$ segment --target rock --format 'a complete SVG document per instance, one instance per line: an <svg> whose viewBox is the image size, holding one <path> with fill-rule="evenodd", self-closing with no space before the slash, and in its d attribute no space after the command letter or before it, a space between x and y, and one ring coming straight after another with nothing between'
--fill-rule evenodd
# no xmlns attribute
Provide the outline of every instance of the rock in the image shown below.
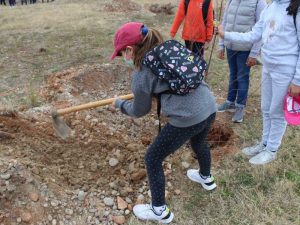
<svg viewBox="0 0 300 225"><path fill-rule="evenodd" d="M183 168L188 169L190 166L190 164L184 161L183 163L182 161L182 167L185 167Z"/></svg>
<svg viewBox="0 0 300 225"><path fill-rule="evenodd" d="M106 197L105 196L104 200L103 200L105 205L108 206L113 206L114 204L114 200L112 198Z"/></svg>
<svg viewBox="0 0 300 225"><path fill-rule="evenodd" d="M120 171L121 175L126 175L127 173L128 172L124 169L121 169Z"/></svg>
<svg viewBox="0 0 300 225"><path fill-rule="evenodd" d="M39 199L39 195L37 193L33 192L29 194L29 198L34 202L37 202Z"/></svg>
<svg viewBox="0 0 300 225"><path fill-rule="evenodd" d="M92 162L94 163L91 163L90 169L92 172L96 172L98 168L98 164L96 162Z"/></svg>
<svg viewBox="0 0 300 225"><path fill-rule="evenodd" d="M112 182L108 184L110 185L109 186L113 189L115 190L118 189L118 184L117 186L116 182Z"/></svg>
<svg viewBox="0 0 300 225"><path fill-rule="evenodd" d="M138 204L142 204L143 203L145 198L143 194L140 194L137 198L136 204L137 203Z"/></svg>
<svg viewBox="0 0 300 225"><path fill-rule="evenodd" d="M57 220L53 219L52 221L52 225L57 225Z"/></svg>
<svg viewBox="0 0 300 225"><path fill-rule="evenodd" d="M87 194L83 191L81 190L79 191L77 196L79 201L83 201L85 199L86 195Z"/></svg>
<svg viewBox="0 0 300 225"><path fill-rule="evenodd" d="M127 199L125 199L128 204L132 204L132 200L128 197L125 198Z"/></svg>
<svg viewBox="0 0 300 225"><path fill-rule="evenodd" d="M114 158L110 158L109 160L109 164L111 167L115 167L119 162L118 159Z"/></svg>
<svg viewBox="0 0 300 225"><path fill-rule="evenodd" d="M65 213L68 215L72 215L73 214L73 210L71 209L65 209Z"/></svg>
<svg viewBox="0 0 300 225"><path fill-rule="evenodd" d="M7 185L6 189L10 192L14 192L16 190L16 186L14 185L8 184L10 185Z"/></svg>
<svg viewBox="0 0 300 225"><path fill-rule="evenodd" d="M137 172L132 174L131 175L131 180L135 182L139 181L145 177L146 177L147 173L145 169L142 169Z"/></svg>
<svg viewBox="0 0 300 225"><path fill-rule="evenodd" d="M124 224L125 222L125 217L123 216L113 216L113 218L112 218L115 223L118 224Z"/></svg>
<svg viewBox="0 0 300 225"><path fill-rule="evenodd" d="M144 148L145 147L138 145L140 144L131 144L133 143L129 144L125 147L130 151L134 152L138 152L139 150Z"/></svg>
<svg viewBox="0 0 300 225"><path fill-rule="evenodd" d="M181 191L177 189L174 191L176 195L180 195Z"/></svg>
<svg viewBox="0 0 300 225"><path fill-rule="evenodd" d="M118 209L122 210L126 209L128 204L127 203L127 202L122 199L122 198L118 196L117 199L117 203Z"/></svg>
<svg viewBox="0 0 300 225"><path fill-rule="evenodd" d="M130 214L130 210L126 209L128 210L125 210L125 215L129 215Z"/></svg>
<svg viewBox="0 0 300 225"><path fill-rule="evenodd" d="M23 220L19 217L18 219L17 217L17 223L21 223L22 221ZM0 222L2 222L1 220Z"/></svg>
<svg viewBox="0 0 300 225"><path fill-rule="evenodd" d="M21 220L26 223L29 223L32 219L32 215L28 212L22 212L21 215Z"/></svg>
<svg viewBox="0 0 300 225"><path fill-rule="evenodd" d="M56 207L60 204L59 203L57 200L53 200L50 202L51 206Z"/></svg>
<svg viewBox="0 0 300 225"><path fill-rule="evenodd" d="M148 137L142 137L141 140L142 144L146 146L150 145L151 141L152 140Z"/></svg>
<svg viewBox="0 0 300 225"><path fill-rule="evenodd" d="M7 174L9 173L5 174L1 174L0 177L5 180L9 180L11 178L11 174Z"/></svg>
<svg viewBox="0 0 300 225"><path fill-rule="evenodd" d="M40 173L39 169L37 167L33 167L32 169L32 173L35 173L33 174L39 175Z"/></svg>
<svg viewBox="0 0 300 225"><path fill-rule="evenodd" d="M134 161L130 163L128 167L128 171L130 174L134 172L135 171L136 171L135 165L135 161Z"/></svg>

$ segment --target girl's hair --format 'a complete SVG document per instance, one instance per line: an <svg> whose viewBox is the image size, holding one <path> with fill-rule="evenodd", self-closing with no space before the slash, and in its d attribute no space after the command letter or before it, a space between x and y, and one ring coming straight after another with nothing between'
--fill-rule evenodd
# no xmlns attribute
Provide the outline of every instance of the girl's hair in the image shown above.
<svg viewBox="0 0 300 225"><path fill-rule="evenodd" d="M134 46L134 64L136 68L141 69L142 63L142 61L146 53L155 47L163 42L163 38L161 34L157 30L150 28L148 28L148 31L142 42Z"/></svg>
<svg viewBox="0 0 300 225"><path fill-rule="evenodd" d="M289 5L286 10L288 13L288 15L296 15L300 6L300 0L291 0Z"/></svg>

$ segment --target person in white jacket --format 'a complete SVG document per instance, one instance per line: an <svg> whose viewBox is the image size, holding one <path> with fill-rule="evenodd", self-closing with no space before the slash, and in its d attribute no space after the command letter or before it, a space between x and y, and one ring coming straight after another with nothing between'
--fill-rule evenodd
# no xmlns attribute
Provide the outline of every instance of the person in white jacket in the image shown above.
<svg viewBox="0 0 300 225"><path fill-rule="evenodd" d="M261 84L261 107L263 115L263 128L262 139L260 143L254 146L243 149L243 153L252 157L249 162L253 164L264 164L272 161L276 158L277 152L281 144L282 139L286 129L287 124L284 118L283 104L285 95L289 92L293 96L300 94L300 58L299 54L300 36L300 12L298 14L300 2L299 0L274 0L271 4L264 9L259 20L250 32L246 33L228 32L224 32L223 27L219 25L218 30L220 37L226 41L230 41L238 43L254 43L262 39L262 45L261 52L263 64L263 68Z"/></svg>

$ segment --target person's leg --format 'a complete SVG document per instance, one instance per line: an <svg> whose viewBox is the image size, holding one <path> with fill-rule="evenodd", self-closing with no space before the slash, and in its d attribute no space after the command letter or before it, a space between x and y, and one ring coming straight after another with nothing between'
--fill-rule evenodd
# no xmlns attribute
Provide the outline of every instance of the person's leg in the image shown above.
<svg viewBox="0 0 300 225"><path fill-rule="evenodd" d="M206 144L206 139L212 124L214 122L216 114L212 114L206 121L206 124L204 125L204 129L198 134L191 138L191 142L192 148L194 151L196 153L200 169L201 170L194 169L190 169L187 171L187 175L189 179L193 181L201 184L204 189L209 190L213 190L217 187L214 181L214 179L211 175L211 156L209 147L207 143Z"/></svg>
<svg viewBox="0 0 300 225"><path fill-rule="evenodd" d="M263 151L267 144L269 136L271 126L271 122L269 113L272 99L272 79L269 72L264 68L263 67L261 82L261 108L263 119L263 128L261 141L257 144L249 147L244 148L242 151L245 155L250 156L254 156Z"/></svg>
<svg viewBox="0 0 300 225"><path fill-rule="evenodd" d="M237 51L232 51L234 50L227 49L227 59L229 67L230 73L228 91L227 100L230 102L235 102L236 100L238 86L237 77L238 68L237 61Z"/></svg>
<svg viewBox="0 0 300 225"><path fill-rule="evenodd" d="M145 220L154 220L159 221L163 223L167 223L171 222L174 216L170 211L165 204L165 178L162 163L165 158L169 155L173 153L188 140L195 135L200 132L203 128L203 123L198 124L190 127L185 128L181 128L175 127L169 124L166 124L154 141L150 146L146 153L145 158L145 162L147 170L148 177L152 200L152 204L139 204L134 206L133 211L136 216L140 219Z"/></svg>
<svg viewBox="0 0 300 225"><path fill-rule="evenodd" d="M249 68L246 64L250 51L240 51L238 52L237 53L237 92L236 107L236 111L232 119L233 122L237 122L239 123L243 121L244 115L244 109L246 105L248 94L249 85L249 81L250 67Z"/></svg>
<svg viewBox="0 0 300 225"><path fill-rule="evenodd" d="M267 146L268 142L271 125L271 121L269 111L270 113L270 108L272 100L272 94L273 96L272 89L272 79L270 73L264 69L263 70L261 82L261 107L263 118L263 124L262 143Z"/></svg>
<svg viewBox="0 0 300 225"><path fill-rule="evenodd" d="M192 51L191 46L192 42L191 44L191 41L185 40L185 44L186 48Z"/></svg>
<svg viewBox="0 0 300 225"><path fill-rule="evenodd" d="M201 56L202 57L203 57L204 51L203 46L204 48L204 43L192 41L185 40L185 44L186 48L190 50L194 53Z"/></svg>
<svg viewBox="0 0 300 225"><path fill-rule="evenodd" d="M283 105L284 103L284 98L287 93L288 87L293 77L291 74L287 74L272 72L270 72L270 76L272 81L272 89L271 93L272 93L268 114L270 122L269 123L270 126L268 135L267 144L265 151L260 152L259 154L251 158L249 162L253 164L263 164L268 163L276 159L276 154L281 144L282 139L286 129L287 124L284 117Z"/></svg>
<svg viewBox="0 0 300 225"><path fill-rule="evenodd" d="M250 53L250 51L242 51L237 54L237 81L238 85L237 96L237 102L236 100L237 106L245 106L247 101L249 85L249 80L250 68L246 63Z"/></svg>
<svg viewBox="0 0 300 225"><path fill-rule="evenodd" d="M279 148L281 144L282 139L286 129L287 124L284 117L283 104L284 106L284 98L287 93L288 89L289 86L293 77L291 74L287 74L277 73L271 72L272 82L272 100L269 113L271 121L271 126L267 144L267 147L272 150L277 151Z"/></svg>
<svg viewBox="0 0 300 225"><path fill-rule="evenodd" d="M204 43L198 42L194 42L193 48L192 51L196 54L202 57L204 57Z"/></svg>
<svg viewBox="0 0 300 225"><path fill-rule="evenodd" d="M222 104L218 106L218 112L222 112L227 111L234 112L235 110L235 104L237 93L238 84L237 81L237 68L238 70L237 63L237 52L229 49L226 49L228 65L229 65L229 72L230 70L229 76L229 80L227 96L227 100Z"/></svg>
<svg viewBox="0 0 300 225"><path fill-rule="evenodd" d="M163 160L168 156L176 151L180 147L188 140L192 137L199 133L204 127L200 124L186 128L181 128L175 127L169 124L166 124L154 141L150 146L146 153L145 160L151 193L153 206L160 206L165 204L165 178L162 165Z"/></svg>
<svg viewBox="0 0 300 225"><path fill-rule="evenodd" d="M201 132L191 138L191 146L197 157L200 169L199 172L204 176L210 176L211 162L211 158L210 149L206 141L207 136L212 125L215 119L216 114L213 114L207 119L205 127Z"/></svg>

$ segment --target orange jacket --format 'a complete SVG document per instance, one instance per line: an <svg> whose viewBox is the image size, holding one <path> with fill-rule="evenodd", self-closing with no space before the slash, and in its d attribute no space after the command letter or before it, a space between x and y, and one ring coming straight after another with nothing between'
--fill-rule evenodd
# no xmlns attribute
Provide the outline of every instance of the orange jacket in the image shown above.
<svg viewBox="0 0 300 225"><path fill-rule="evenodd" d="M202 10L202 5L205 0L190 0L188 7L187 13L185 16L185 9L184 0L180 0L179 6L172 26L170 32L171 37L175 36L183 20L184 20L184 24L182 32L182 39L190 41L202 42L203 43L207 41L211 41L213 34L213 9L212 0L208 9L207 19L207 23L206 27L203 19Z"/></svg>

